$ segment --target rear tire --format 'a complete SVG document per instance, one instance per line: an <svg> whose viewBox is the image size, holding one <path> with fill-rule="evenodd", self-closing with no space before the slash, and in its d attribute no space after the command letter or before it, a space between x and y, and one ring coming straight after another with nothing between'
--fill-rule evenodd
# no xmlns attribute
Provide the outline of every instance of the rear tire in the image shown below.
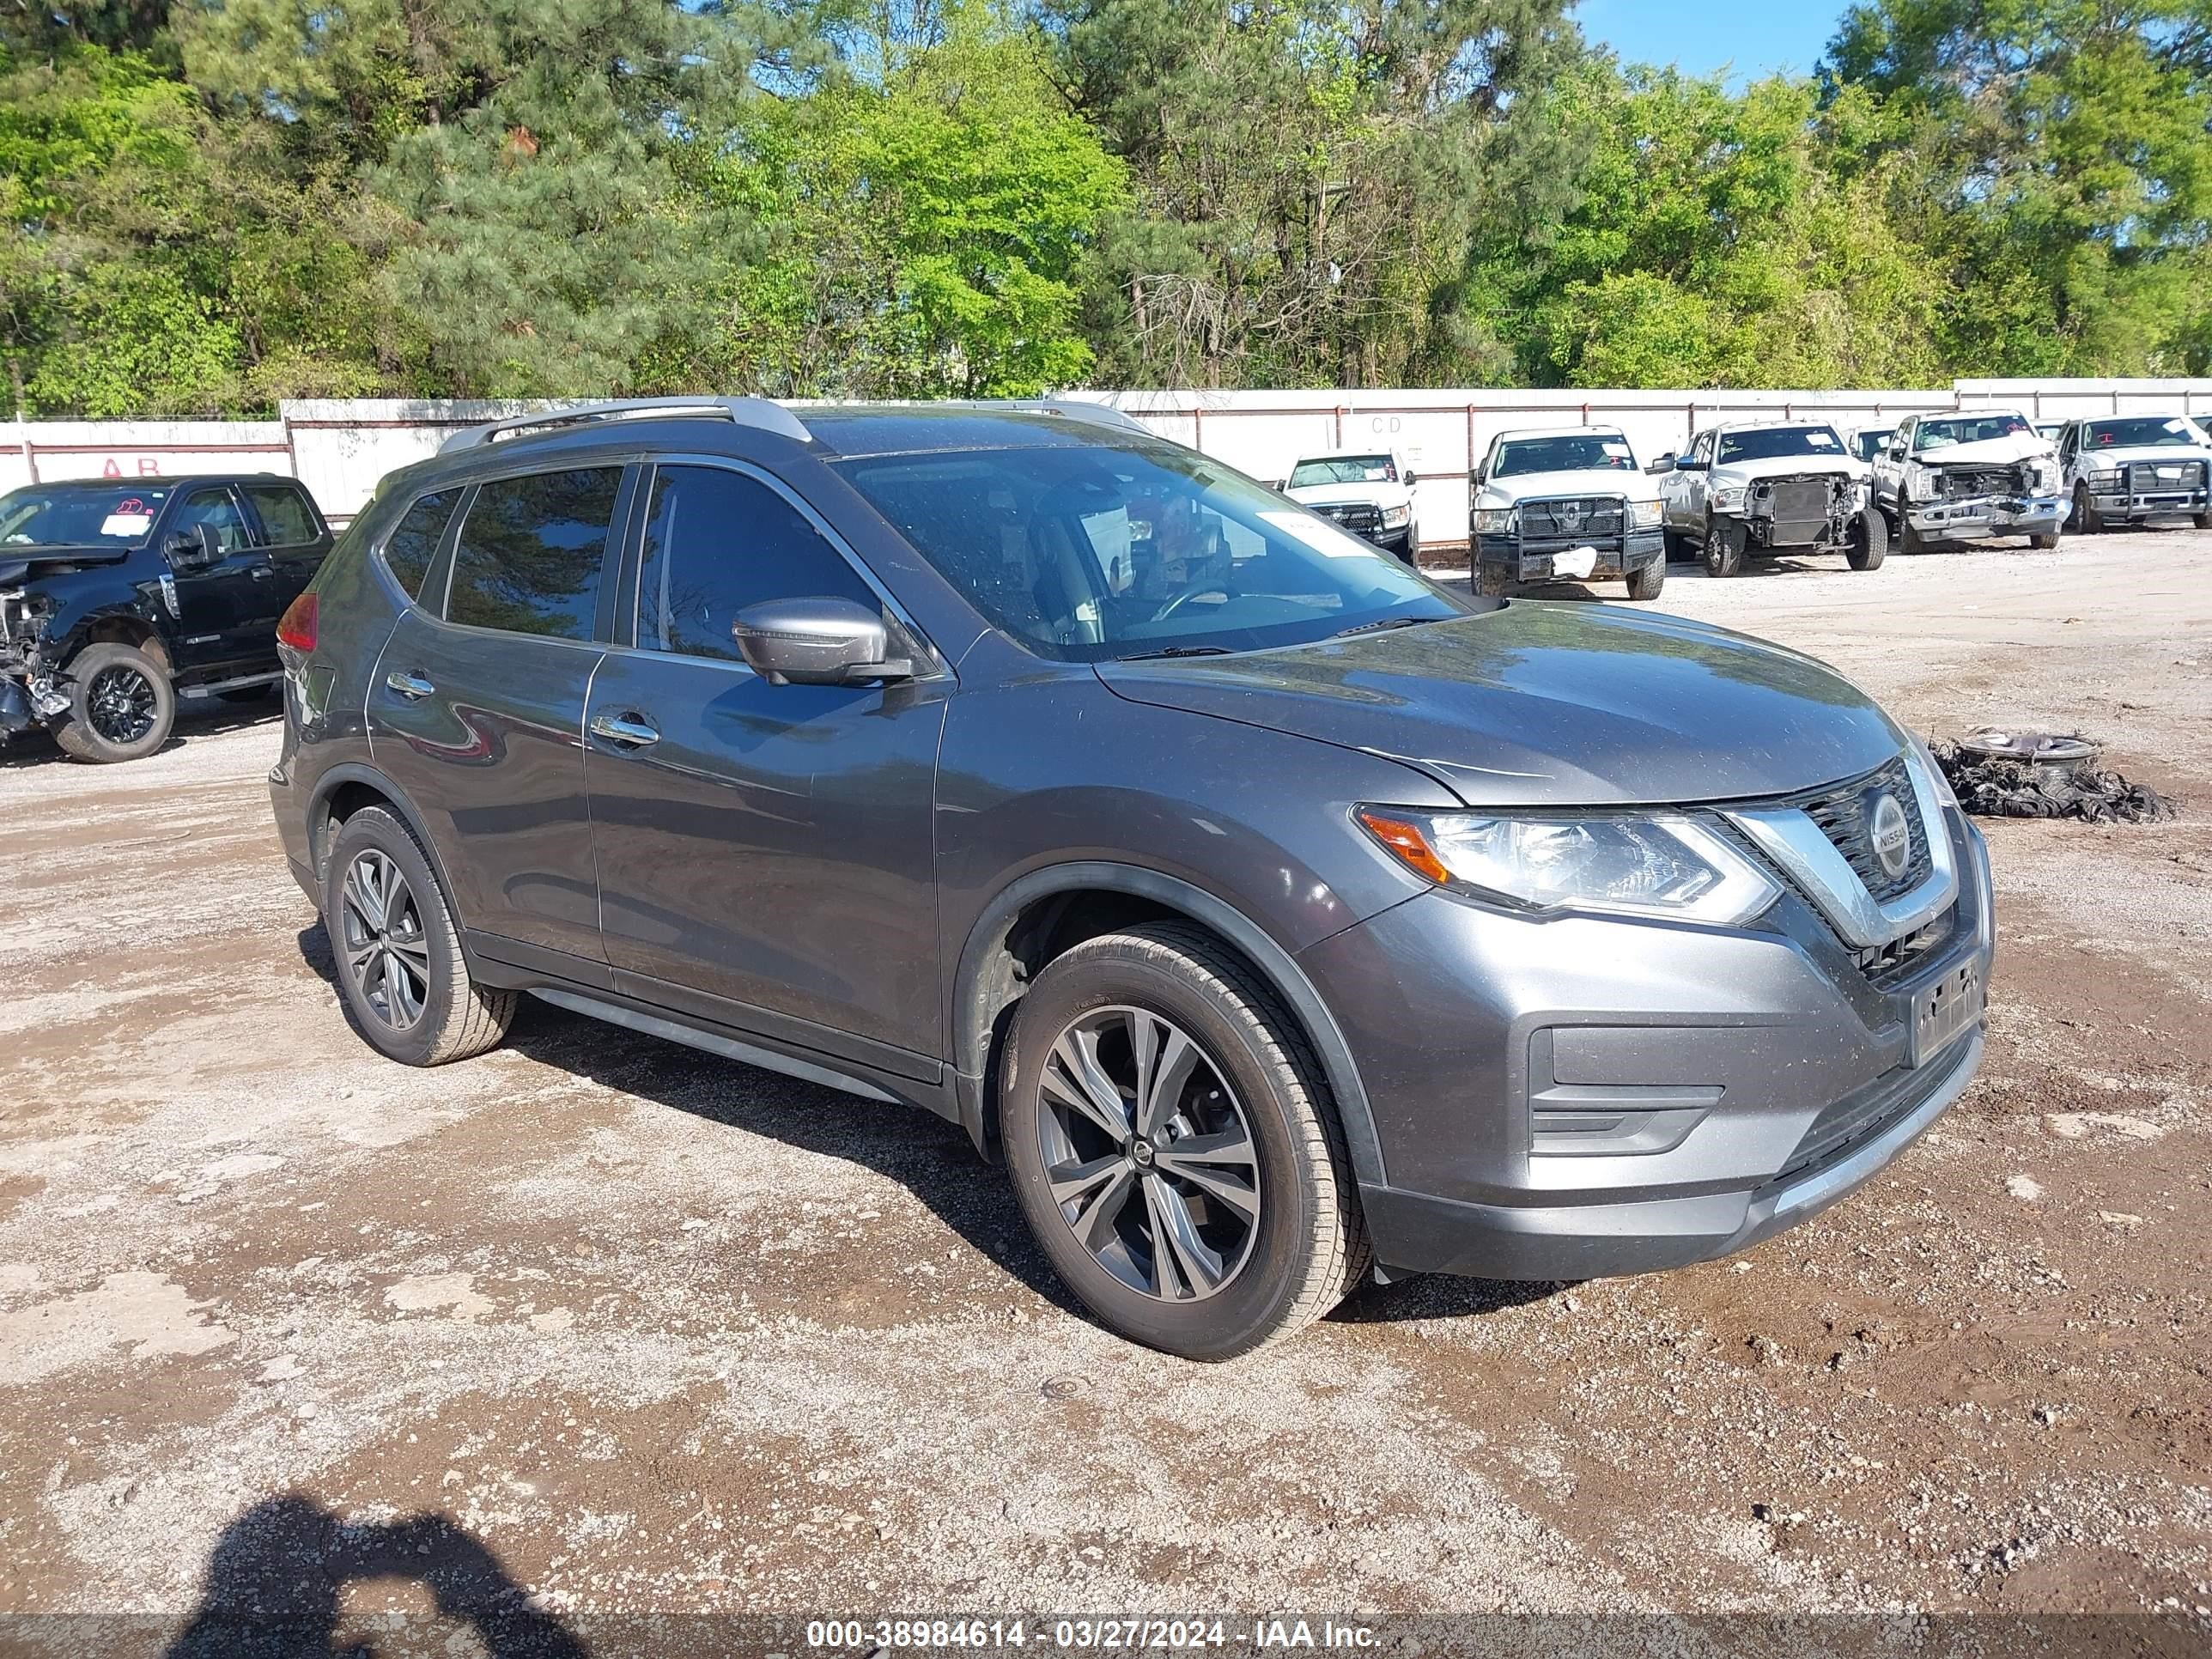
<svg viewBox="0 0 2212 1659"><path fill-rule="evenodd" d="M1371 1260L1342 1132L1318 1064L1303 1033L1250 967L1200 927L1164 921L1086 940L1046 965L1018 1006L1002 1063L1001 1132L1012 1185L1028 1224L1061 1279L1103 1322L1126 1338L1198 1361L1224 1361L1294 1333L1337 1304L1363 1278ZM1146 1123L1143 1079L1165 1080ZM1154 1064L1139 1065L1139 1031L1146 1032ZM1178 1037L1195 1056L1186 1066L1173 1060ZM1152 1242L1168 1238L1164 1265Z"/></svg>
<svg viewBox="0 0 2212 1659"><path fill-rule="evenodd" d="M476 986L459 945L458 927L428 858L404 822L382 807L362 807L345 820L335 839L324 882L322 910L341 992L362 1034L380 1054L407 1065L428 1066L471 1057L501 1042L514 1016L520 994Z"/></svg>
<svg viewBox="0 0 2212 1659"><path fill-rule="evenodd" d="M68 715L52 730L57 744L73 758L97 763L118 763L155 753L167 740L175 723L175 696L167 674L152 658L132 646L101 642L84 648L69 665L71 706Z"/></svg>
<svg viewBox="0 0 2212 1659"><path fill-rule="evenodd" d="M1741 573L1748 541L1747 528L1740 519L1709 519L1704 551L1704 567L1708 576L1717 578L1734 577Z"/></svg>
<svg viewBox="0 0 2212 1659"><path fill-rule="evenodd" d="M1632 601L1647 601L1657 599L1662 591L1666 573L1665 561L1662 557L1627 574L1626 580L1628 599Z"/></svg>
<svg viewBox="0 0 2212 1659"><path fill-rule="evenodd" d="M1886 557L1888 542L1887 522L1878 511L1869 507L1861 511L1853 520L1845 551L1848 564L1854 570L1869 571L1879 568Z"/></svg>

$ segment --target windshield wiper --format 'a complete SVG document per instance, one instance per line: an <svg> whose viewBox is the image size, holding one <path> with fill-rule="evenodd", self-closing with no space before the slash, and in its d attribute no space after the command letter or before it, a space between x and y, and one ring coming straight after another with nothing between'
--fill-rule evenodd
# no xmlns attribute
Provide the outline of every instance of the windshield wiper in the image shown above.
<svg viewBox="0 0 2212 1659"><path fill-rule="evenodd" d="M1229 648L1213 645L1172 645L1157 650L1116 657L1115 661L1132 662L1152 659L1234 654Z"/></svg>
<svg viewBox="0 0 2212 1659"><path fill-rule="evenodd" d="M1338 639L1373 632L1389 630L1413 626L1440 619L1429 617L1398 617L1380 619L1355 625L1339 631L1328 637Z"/></svg>

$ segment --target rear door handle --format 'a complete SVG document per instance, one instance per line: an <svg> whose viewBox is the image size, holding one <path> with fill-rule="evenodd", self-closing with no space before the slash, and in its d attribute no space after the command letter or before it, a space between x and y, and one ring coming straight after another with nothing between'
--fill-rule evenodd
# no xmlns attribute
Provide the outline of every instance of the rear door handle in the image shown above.
<svg viewBox="0 0 2212 1659"><path fill-rule="evenodd" d="M412 701L428 696L435 691L435 684L418 673L406 671L395 671L387 676L386 684L390 690L402 697Z"/></svg>
<svg viewBox="0 0 2212 1659"><path fill-rule="evenodd" d="M272 563L264 562L254 565L250 571L251 578L257 580L272 580L276 575L276 572Z"/></svg>
<svg viewBox="0 0 2212 1659"><path fill-rule="evenodd" d="M588 724L592 734L610 743L629 747L645 747L658 742L660 735L658 730L641 715L633 713L620 715L601 714L593 717Z"/></svg>

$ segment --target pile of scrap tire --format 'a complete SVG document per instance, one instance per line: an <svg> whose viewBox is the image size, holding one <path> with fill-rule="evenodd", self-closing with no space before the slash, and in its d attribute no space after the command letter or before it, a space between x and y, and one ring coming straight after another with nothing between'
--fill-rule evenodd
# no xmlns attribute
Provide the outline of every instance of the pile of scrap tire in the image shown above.
<svg viewBox="0 0 2212 1659"><path fill-rule="evenodd" d="M2159 822L2179 817L2179 800L2114 772L2097 769L2093 763L2095 746L2077 740L2031 737L1994 744L1989 739L2003 734L1976 733L1961 742L1939 740L1930 744L1930 750L1967 813L1989 817L2070 818L2094 823ZM2047 758L2027 758L2039 752Z"/></svg>

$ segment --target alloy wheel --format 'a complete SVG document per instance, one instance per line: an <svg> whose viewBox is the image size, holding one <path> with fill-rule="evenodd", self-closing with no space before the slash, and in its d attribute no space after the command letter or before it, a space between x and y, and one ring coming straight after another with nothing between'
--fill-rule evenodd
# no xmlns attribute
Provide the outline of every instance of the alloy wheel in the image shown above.
<svg viewBox="0 0 2212 1659"><path fill-rule="evenodd" d="M98 735L114 744L127 745L141 740L155 727L158 699L154 685L143 672L126 663L112 665L98 672L86 690L86 719Z"/></svg>
<svg viewBox="0 0 2212 1659"><path fill-rule="evenodd" d="M396 1031L410 1029L422 1019L429 992L430 955L418 903L405 875L388 855L372 847L358 854L349 867L342 889L341 919L343 967L366 1006L381 1022Z"/></svg>
<svg viewBox="0 0 2212 1659"><path fill-rule="evenodd" d="M1053 1201L1076 1238L1106 1272L1141 1293L1168 1302L1202 1301L1235 1280L1250 1257L1261 1212L1256 1144L1243 1108L1219 1067L1189 1032L1153 1011L1115 1005L1089 1011L1064 1029L1048 1050L1036 1109L1044 1172Z"/></svg>

